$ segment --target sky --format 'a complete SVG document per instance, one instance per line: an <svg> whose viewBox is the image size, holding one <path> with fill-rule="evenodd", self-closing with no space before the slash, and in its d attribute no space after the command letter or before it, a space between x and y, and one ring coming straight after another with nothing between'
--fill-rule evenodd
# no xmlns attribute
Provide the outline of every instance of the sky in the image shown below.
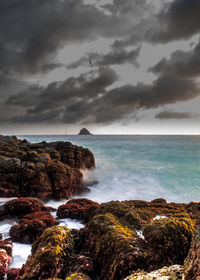
<svg viewBox="0 0 200 280"><path fill-rule="evenodd" d="M200 134L200 126L200 0L59 0L0 0L0 134L77 134L82 127L87 127L93 134Z"/></svg>

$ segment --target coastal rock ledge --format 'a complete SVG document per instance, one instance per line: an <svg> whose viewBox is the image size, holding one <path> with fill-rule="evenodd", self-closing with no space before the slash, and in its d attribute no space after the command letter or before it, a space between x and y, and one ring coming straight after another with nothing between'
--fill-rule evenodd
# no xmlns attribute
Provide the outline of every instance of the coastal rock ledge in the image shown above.
<svg viewBox="0 0 200 280"><path fill-rule="evenodd" d="M67 199L76 194L90 190L83 185L82 173L81 173L80 169L90 169L95 167L95 161L92 152L85 148L73 145L69 142L54 142L48 143L44 141L40 143L31 143L26 140L20 140L13 136L0 136L0 197L36 197L45 200L50 198L59 199L63 198Z"/></svg>
<svg viewBox="0 0 200 280"><path fill-rule="evenodd" d="M79 199L74 199L64 205L64 208L60 208L62 214L66 217L71 217L74 208L76 219L84 219L85 227L78 230L71 230L66 227L56 226L46 228L32 245L32 252L27 261L20 270L19 277L14 280L68 280L72 279L77 280L183 280L199 280L200 249L200 231L198 227L200 203L191 203L187 204L179 203L168 203L161 199L150 202L134 200L118 202L120 201L114 201L98 204L89 200ZM92 214L87 210L92 207Z"/></svg>

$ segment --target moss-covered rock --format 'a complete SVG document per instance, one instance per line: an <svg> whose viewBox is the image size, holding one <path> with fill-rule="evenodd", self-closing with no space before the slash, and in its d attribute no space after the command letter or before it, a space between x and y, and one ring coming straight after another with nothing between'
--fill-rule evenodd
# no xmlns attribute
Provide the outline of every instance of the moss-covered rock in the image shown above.
<svg viewBox="0 0 200 280"><path fill-rule="evenodd" d="M112 214L109 213L105 214L101 214L96 216L91 220L89 224L90 242L90 252L93 257L95 266L94 270L99 276L100 274L100 279L118 280L127 275L134 269L143 267L144 261L144 256L142 251L138 247L138 242L139 238L134 230L124 226Z"/></svg>
<svg viewBox="0 0 200 280"><path fill-rule="evenodd" d="M36 242L32 245L32 255L28 259L26 263L22 268L20 275L20 280L41 280L51 278L62 278L62 270L67 259L69 255L73 253L73 240L69 229L65 227L55 226L46 229Z"/></svg>
<svg viewBox="0 0 200 280"><path fill-rule="evenodd" d="M67 280L90 280L90 279L86 274L80 273L74 273L70 275L66 278L64 279Z"/></svg>
<svg viewBox="0 0 200 280"><path fill-rule="evenodd" d="M187 217L180 215L178 217L174 217L162 219L155 220L144 228L143 234L147 243L148 251L150 258L150 269L162 267L163 265L178 264L183 264L183 262L188 253L190 246L191 241L196 225L194 221Z"/></svg>
<svg viewBox="0 0 200 280"><path fill-rule="evenodd" d="M179 265L172 265L174 266L167 267L148 273L147 273L143 271L139 271L134 273L130 276L125 279L126 280L165 280L182 280L183 274L183 267Z"/></svg>
<svg viewBox="0 0 200 280"><path fill-rule="evenodd" d="M199 280L200 278L200 226L197 226L194 236L192 241L190 250L188 255L184 263L184 270L185 280Z"/></svg>

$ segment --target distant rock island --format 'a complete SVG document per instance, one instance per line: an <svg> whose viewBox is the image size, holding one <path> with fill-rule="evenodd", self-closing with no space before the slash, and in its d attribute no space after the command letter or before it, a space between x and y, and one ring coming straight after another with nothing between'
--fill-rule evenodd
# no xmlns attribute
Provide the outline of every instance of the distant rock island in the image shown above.
<svg viewBox="0 0 200 280"><path fill-rule="evenodd" d="M92 135L86 128L82 128L79 133L78 135Z"/></svg>

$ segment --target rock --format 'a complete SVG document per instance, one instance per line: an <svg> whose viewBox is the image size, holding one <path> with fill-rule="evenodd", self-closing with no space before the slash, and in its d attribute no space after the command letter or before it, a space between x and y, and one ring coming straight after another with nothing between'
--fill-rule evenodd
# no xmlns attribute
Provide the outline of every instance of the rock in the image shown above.
<svg viewBox="0 0 200 280"><path fill-rule="evenodd" d="M15 242L20 242L30 244L34 242L42 233L47 227L50 227L57 224L56 220L55 219L50 213L43 211L38 211L24 216L20 223L13 226L10 230L10 236L12 241Z"/></svg>
<svg viewBox="0 0 200 280"><path fill-rule="evenodd" d="M75 256L71 256L70 261L68 265L68 273L76 273L80 274L84 273L88 275L93 276L93 263L91 258L87 256L83 255L73 255Z"/></svg>
<svg viewBox="0 0 200 280"><path fill-rule="evenodd" d="M12 260L12 243L7 240L0 242L0 279L4 279L5 274L6 275L8 268L9 264Z"/></svg>
<svg viewBox="0 0 200 280"><path fill-rule="evenodd" d="M17 199L14 199L9 201L4 204L4 211L11 216L22 218L24 215L32 213L36 211L40 211L43 206L43 208L45 207L42 201L37 200L39 199L31 198L21 198Z"/></svg>
<svg viewBox="0 0 200 280"><path fill-rule="evenodd" d="M145 256L138 246L140 239L134 230L122 225L112 214L108 213L95 216L89 223L88 227L89 233L90 245L89 250L92 257L94 261L94 270L100 279L119 280L128 275L134 270L139 268L143 268L145 261Z"/></svg>
<svg viewBox="0 0 200 280"><path fill-rule="evenodd" d="M164 199L162 198L159 198L152 200L151 203L158 203L165 204L168 202Z"/></svg>
<svg viewBox="0 0 200 280"><path fill-rule="evenodd" d="M88 276L82 273L74 273L65 278L65 280L91 280Z"/></svg>
<svg viewBox="0 0 200 280"><path fill-rule="evenodd" d="M77 219L82 221L86 223L94 216L96 211L99 206L99 204L88 199L81 198L79 199L73 199L67 202L66 204L59 206L57 213L57 216L60 218L66 218Z"/></svg>
<svg viewBox="0 0 200 280"><path fill-rule="evenodd" d="M83 184L82 174L79 169L87 169L95 167L95 162L93 154L87 149L73 145L69 142L55 142L49 143L43 142L35 144L32 144L27 141L21 141L16 138L0 136L0 196L5 197L10 197L15 196L20 197L37 197L43 200L51 198L59 199L63 198L67 199L74 194L88 190Z"/></svg>
<svg viewBox="0 0 200 280"><path fill-rule="evenodd" d="M143 234L145 239L147 243L148 252L149 256L149 270L156 269L166 265L177 264L183 264L184 260L187 255L189 250L192 237L194 233L195 228L195 224L190 218L186 217L170 217L172 218L159 219L153 221L144 228Z"/></svg>
<svg viewBox="0 0 200 280"><path fill-rule="evenodd" d="M184 265L185 269L185 274L184 272L185 278L183 279L188 280L199 280L200 278L200 226L197 226L194 237L193 238L190 250L188 256L185 261Z"/></svg>
<svg viewBox="0 0 200 280"><path fill-rule="evenodd" d="M183 274L183 266L177 265L172 265L174 266L167 267L148 273L147 273L143 271L133 273L133 274L125 279L126 280L153 280L157 279L162 280L182 280Z"/></svg>
<svg viewBox="0 0 200 280"><path fill-rule="evenodd" d="M20 272L20 280L36 280L34 279L41 280L51 278L62 278L62 271L64 266L67 261L68 257L72 254L73 250L73 240L69 229L65 227L55 226L46 229L43 233L32 246L32 255L28 259L26 263L22 268Z"/></svg>
<svg viewBox="0 0 200 280"><path fill-rule="evenodd" d="M90 131L85 128L82 128L79 133L78 135L93 135L89 132Z"/></svg>
<svg viewBox="0 0 200 280"><path fill-rule="evenodd" d="M7 273L7 280L18 280L19 275L20 271L20 269L18 268L12 268L8 270Z"/></svg>

